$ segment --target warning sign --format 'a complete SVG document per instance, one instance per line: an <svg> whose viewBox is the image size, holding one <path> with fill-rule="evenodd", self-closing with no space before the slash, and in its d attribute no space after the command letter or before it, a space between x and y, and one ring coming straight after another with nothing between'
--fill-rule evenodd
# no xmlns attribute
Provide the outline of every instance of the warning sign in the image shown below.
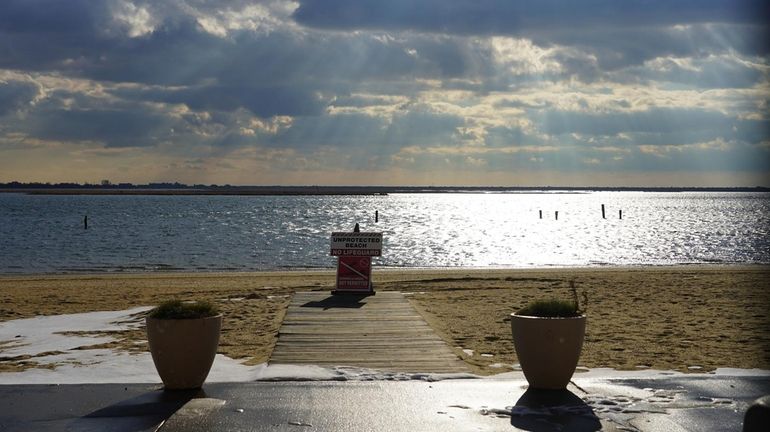
<svg viewBox="0 0 770 432"><path fill-rule="evenodd" d="M338 258L337 279L337 290L342 291L360 291L367 292L371 291L371 257L365 256L341 256Z"/></svg>
<svg viewBox="0 0 770 432"><path fill-rule="evenodd" d="M370 256L381 256L382 246L382 238L383 236L381 232L333 232L331 236L331 250L330 255L335 256L355 256L359 257Z"/></svg>

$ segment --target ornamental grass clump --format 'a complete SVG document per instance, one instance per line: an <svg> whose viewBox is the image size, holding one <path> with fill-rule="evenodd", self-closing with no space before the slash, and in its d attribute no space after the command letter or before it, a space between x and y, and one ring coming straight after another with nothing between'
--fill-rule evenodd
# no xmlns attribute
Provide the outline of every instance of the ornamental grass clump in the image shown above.
<svg viewBox="0 0 770 432"><path fill-rule="evenodd" d="M584 290L582 294L583 300L583 306L582 308L579 300L576 286L574 280L569 282L572 300L553 299L539 300L534 301L518 311L516 315L540 317L556 317L560 318L577 317L583 315L588 303L588 296Z"/></svg>
<svg viewBox="0 0 770 432"><path fill-rule="evenodd" d="M542 300L534 301L518 311L517 315L541 317L576 317L581 315L581 314L577 306L573 301L554 299L550 299L546 300Z"/></svg>
<svg viewBox="0 0 770 432"><path fill-rule="evenodd" d="M180 300L170 300L160 304L149 313L149 318L160 319L194 319L211 317L219 315L219 311L215 305L207 301L183 302Z"/></svg>

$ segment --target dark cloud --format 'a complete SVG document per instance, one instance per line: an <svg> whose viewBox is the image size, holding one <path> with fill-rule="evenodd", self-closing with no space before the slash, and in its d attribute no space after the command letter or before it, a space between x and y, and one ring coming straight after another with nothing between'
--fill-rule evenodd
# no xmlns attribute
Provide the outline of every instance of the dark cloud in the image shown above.
<svg viewBox="0 0 770 432"><path fill-rule="evenodd" d="M203 110L216 109L226 111L231 111L241 108L246 108L255 115L261 117L270 117L278 115L301 116L322 114L328 102L318 94L308 90L289 86L281 87L255 88L231 85L207 87L190 95L190 98L183 98L188 106L197 110Z"/></svg>
<svg viewBox="0 0 770 432"><path fill-rule="evenodd" d="M554 81L574 77L586 83L611 78L606 72L640 65L659 56L707 56L717 52L767 53L766 26L761 13L746 12L768 7L754 1L659 2L625 1L621 7L618 2L514 2L470 1L374 2L373 11L383 8L383 15L373 14L365 3L307 1L294 13L297 20L330 19L340 16L340 28L345 28L345 18L363 13L362 28L370 21L387 20L383 28L426 29L440 25L443 34L405 33L393 37L387 33L295 33L293 29L278 28L264 34L245 30L233 31L225 38L207 33L186 8L170 6L176 3L140 2L156 15L157 23L150 33L132 37L117 30L108 1L80 0L64 3L57 0L12 1L0 3L0 68L35 71L54 71L72 76L108 81L192 86L211 81L225 86L242 85L253 88L290 85L315 86L316 90L348 91L351 85L365 85L365 81L419 78L448 80L470 78L477 82L473 85L460 81L445 83L449 88L463 86L482 93L526 86L545 79ZM550 57L563 66L561 72L515 73L493 67L494 54L486 44L453 35L465 33L458 26L477 26L481 31L526 37L543 46L557 44L575 49L555 51ZM216 11L223 7L203 1L186 2L197 10ZM683 28L664 27L672 23L693 24ZM228 5L236 8L246 2L230 1ZM718 83L719 77L705 78Z"/></svg>
<svg viewBox="0 0 770 432"><path fill-rule="evenodd" d="M211 65L226 63L229 43L222 39L204 32L193 17L182 14L165 17L150 33L131 37L124 31L119 30L121 24L115 23L109 1L77 0L63 2L56 0L8 0L0 3L0 68L33 71L53 71L79 77L110 81L167 84L193 83L211 76Z"/></svg>
<svg viewBox="0 0 770 432"><path fill-rule="evenodd" d="M612 112L604 113L546 110L534 116L541 130L551 135L557 135L573 133L592 135L617 135L621 133L639 132L654 133L669 133L679 131L696 131L704 129L713 130L731 130L738 120L717 111L697 109L653 108L643 111Z"/></svg>
<svg viewBox="0 0 770 432"><path fill-rule="evenodd" d="M493 148L498 147L525 146L536 146L546 144L543 140L535 136L530 135L521 128L517 127L492 127L487 129L487 134L485 138L485 144L489 147Z"/></svg>
<svg viewBox="0 0 770 432"><path fill-rule="evenodd" d="M607 172L615 173L628 171L633 172L648 172L652 174L660 172L685 171L705 172L710 171L767 171L770 167L770 149L738 143L725 143L726 148L721 148L717 145L710 147L697 145L673 147L662 147L654 152L647 149L643 150L634 145L621 148L621 151L613 152L604 151L590 147L562 147L555 151L524 151L513 153L499 153L477 156L486 162L485 168L491 171L532 170L551 170L563 172L583 172L588 171L592 173ZM459 165L466 156L448 156L454 158ZM427 158L420 163L430 162Z"/></svg>
<svg viewBox="0 0 770 432"><path fill-rule="evenodd" d="M580 76L597 76L603 71L617 70L625 67L640 65L646 61L661 57L684 57L705 58L714 54L727 54L739 52L745 55L767 55L770 51L770 44L764 42L770 34L767 27L707 24L698 24L681 28L677 27L659 28L654 27L618 29L602 27L580 31L557 30L545 36L533 35L533 42L545 45L557 44L578 49L573 59L559 52L566 67L571 68Z"/></svg>
<svg viewBox="0 0 770 432"><path fill-rule="evenodd" d="M394 0L385 2L377 0L302 0L293 16L298 23L314 27L340 29L373 29L412 30L443 33L485 35L520 35L552 29L590 29L598 26L603 28L658 27L680 24L711 23L739 23L763 25L767 23L770 6L762 0L672 0L666 1L626 0L622 1L604 0L573 1L569 0L542 0L534 2L525 0Z"/></svg>
<svg viewBox="0 0 770 432"><path fill-rule="evenodd" d="M613 74L607 74L615 82L631 82L640 83L659 82L674 83L694 88L708 89L719 88L750 88L768 79L767 73L762 70L759 65L751 65L731 56L730 58L714 58L703 60L695 60L684 64L672 59L661 59L652 64L625 69Z"/></svg>
<svg viewBox="0 0 770 432"><path fill-rule="evenodd" d="M764 141L766 143L770 137L770 120L765 118L760 120L754 119L741 120L737 122L736 126L728 133L726 135L745 142L753 144L759 144ZM770 163L770 158L766 162Z"/></svg>
<svg viewBox="0 0 770 432"><path fill-rule="evenodd" d="M202 31L196 23L187 20L174 23L165 23L147 35L110 41L110 46L104 50L98 49L90 53L85 60L74 66L73 74L97 80L167 85L191 85L213 77L218 69L232 59L230 45L226 41Z"/></svg>
<svg viewBox="0 0 770 432"><path fill-rule="evenodd" d="M95 79L146 83L154 85L152 89L119 89L112 92L122 97L185 104L194 109L231 110L244 107L262 118L277 115L316 115L321 113L330 100L330 95L346 95L356 91L370 91L388 94L410 94L426 86L413 80L481 74L476 65L483 63L468 43L459 39L427 35L401 40L390 39L382 35L357 35L333 34L310 38L279 31L258 37L245 32L236 33L230 41L203 34L193 28L183 26L171 31L159 31L148 37L130 42L138 46L125 50L127 56L121 59L119 52L111 54L121 61L102 60L83 66L82 74ZM170 84L184 87L165 88L161 87Z"/></svg>
<svg viewBox="0 0 770 432"><path fill-rule="evenodd" d="M451 37L430 35L411 35L401 38L393 38L386 34L351 34L339 33L298 35L285 31L277 31L268 35L256 37L248 33L236 34L237 43L229 47L225 57L229 60L220 64L215 76L225 84L247 80L255 83L276 82L281 83L292 82L313 83L330 88L337 86L348 88L378 81L395 81L419 78L443 78L460 76L473 73L476 61L473 48L463 39Z"/></svg>
<svg viewBox="0 0 770 432"><path fill-rule="evenodd" d="M754 146L728 144L729 149L694 147L690 147L682 149L667 149L657 153L645 153L641 151L636 151L619 164L621 169L646 171L651 172L678 171L676 170L705 172L712 171L770 171L770 151Z"/></svg>
<svg viewBox="0 0 770 432"><path fill-rule="evenodd" d="M465 125L465 121L462 117L438 113L432 113L417 109L396 114L391 118L380 117L361 114L342 114L320 117L308 117L296 119L292 126L270 138L271 145L307 148L323 146L347 148L364 147L372 154L389 154L397 152L401 147L414 145L431 146L455 144L457 138L455 134L458 127Z"/></svg>
<svg viewBox="0 0 770 432"><path fill-rule="evenodd" d="M382 119L361 114L343 114L327 117L309 117L297 119L290 127L271 137L269 141L271 145L279 147L308 148L327 146L332 147L347 147L353 145L361 136L368 136L367 145L372 145L372 137L376 143L381 141L382 128L386 125Z"/></svg>
<svg viewBox="0 0 770 432"><path fill-rule="evenodd" d="M393 2L336 0L304 0L293 16L300 23L312 27L349 30L356 29L411 31L458 35L501 35L526 38L541 46L559 45L576 47L596 60L592 63L587 57L559 55L569 72L587 82L598 80L601 70L618 69L662 56L701 56L733 50L750 55L767 55L770 51L770 34L767 27L770 17L770 4L761 0L681 0L652 2L644 0L595 0L589 1L551 0L536 1L516 0L462 0L449 2L440 0L397 0Z"/></svg>
<svg viewBox="0 0 770 432"><path fill-rule="evenodd" d="M296 116L315 115L322 114L330 100L311 89L294 86L252 87L244 83L240 85L207 85L178 89L159 88L141 89L116 89L111 92L119 96L139 101L143 100L185 105L194 110L203 111L220 111L231 112L242 108L248 110L256 116L265 118L280 115Z"/></svg>
<svg viewBox="0 0 770 432"><path fill-rule="evenodd" d="M95 24L106 21L106 10L104 1L76 0L63 2L54 0L6 0L0 3L0 67L27 70L43 70L61 67L64 60L80 59L101 51L108 46L103 44L103 36L99 32Z"/></svg>
<svg viewBox="0 0 770 432"><path fill-rule="evenodd" d="M156 114L135 109L130 111L94 110L41 110L35 113L34 117L24 124L29 134L37 138L56 141L91 141L100 143L106 147L126 147L155 145L167 138L170 132L172 125L167 118Z"/></svg>
<svg viewBox="0 0 770 432"><path fill-rule="evenodd" d="M172 142L195 145L201 139L195 135L198 129L208 126L195 123L196 115L181 115L155 108L141 101L117 100L100 96L96 97L82 92L70 90L49 90L43 94L36 85L23 82L11 82L13 85L0 85L0 106L4 106L4 95L11 95L11 103L0 123L0 131L27 137L33 140L66 143L88 143L100 147L147 147ZM216 121L210 118L207 123L212 124ZM37 99L31 104L32 97Z"/></svg>
<svg viewBox="0 0 770 432"><path fill-rule="evenodd" d="M0 116L11 113L28 105L39 93L39 88L33 84L25 82L15 81L5 82L7 83L0 82Z"/></svg>
<svg viewBox="0 0 770 432"><path fill-rule="evenodd" d="M0 30L10 33L22 34L26 33L45 34L50 36L60 34L73 34L94 33L93 25L104 13L104 2L97 2L89 0L69 0L65 2L54 0L4 0L0 5Z"/></svg>
<svg viewBox="0 0 770 432"><path fill-rule="evenodd" d="M469 71L473 53L465 41L447 36L413 35L407 38L395 39L385 34L348 34L338 33L302 35L287 29L276 29L268 33L256 33L245 30L232 31L226 38L207 33L193 17L184 15L172 16L158 23L152 32L134 37L122 33L100 29L99 24L107 30L111 18L107 12L98 16L82 2L78 2L59 19L67 21L72 14L89 24L52 26L52 31L37 31L34 26L37 11L27 9L26 32L15 32L17 24L0 26L0 68L31 71L54 71L72 76L105 81L142 83L158 85L193 86L212 81L224 86L266 87L299 85L331 88L367 80L392 80L407 77L424 78L461 76ZM43 22L56 18L43 14L39 19Z"/></svg>

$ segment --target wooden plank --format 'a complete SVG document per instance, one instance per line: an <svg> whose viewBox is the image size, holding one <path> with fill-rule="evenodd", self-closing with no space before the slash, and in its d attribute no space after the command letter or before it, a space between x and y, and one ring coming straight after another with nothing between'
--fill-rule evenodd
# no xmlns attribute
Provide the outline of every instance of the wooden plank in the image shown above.
<svg viewBox="0 0 770 432"><path fill-rule="evenodd" d="M314 364L326 366L353 366L403 372L468 372L468 368L434 332L400 292L379 292L374 296L351 295L334 295L324 292L297 292L292 298L281 328L270 362L289 364Z"/></svg>

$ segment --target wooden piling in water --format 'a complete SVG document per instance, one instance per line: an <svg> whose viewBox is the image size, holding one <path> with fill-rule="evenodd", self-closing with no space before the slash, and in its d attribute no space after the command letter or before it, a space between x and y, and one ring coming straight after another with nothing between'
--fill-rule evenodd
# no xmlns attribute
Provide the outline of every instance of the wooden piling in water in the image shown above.
<svg viewBox="0 0 770 432"><path fill-rule="evenodd" d="M601 208L602 218L605 219L606 219L605 214L605 205L603 204L602 203Z"/></svg>
<svg viewBox="0 0 770 432"><path fill-rule="evenodd" d="M539 210L539 218L542 219L543 217L542 210Z"/></svg>
<svg viewBox="0 0 770 432"><path fill-rule="evenodd" d="M619 219L622 219L622 210L619 210Z"/></svg>
<svg viewBox="0 0 770 432"><path fill-rule="evenodd" d="M558 220L558 213L560 212L556 211L555 212L555 220Z"/></svg>
<svg viewBox="0 0 770 432"><path fill-rule="evenodd" d="M375 213L375 223L379 222L378 221L378 210L376 210Z"/></svg>
<svg viewBox="0 0 770 432"><path fill-rule="evenodd" d="M84 221L84 229L88 230L88 217L86 214L84 217L83 223Z"/></svg>

